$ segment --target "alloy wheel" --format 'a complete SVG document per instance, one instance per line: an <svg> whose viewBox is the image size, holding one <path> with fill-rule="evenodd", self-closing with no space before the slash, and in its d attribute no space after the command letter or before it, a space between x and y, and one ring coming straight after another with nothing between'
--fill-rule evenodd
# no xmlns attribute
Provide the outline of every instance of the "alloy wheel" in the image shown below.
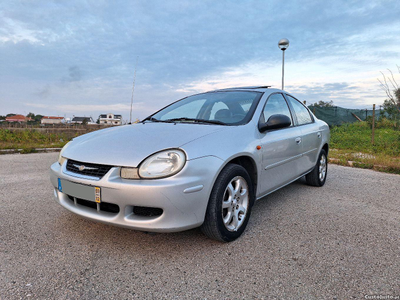
<svg viewBox="0 0 400 300"><path fill-rule="evenodd" d="M247 213L249 204L249 192L248 185L245 179L240 176L236 176L230 181L225 190L223 198L222 207L222 214L223 222L226 228L230 231L237 231L241 226L246 218Z"/></svg>
<svg viewBox="0 0 400 300"><path fill-rule="evenodd" d="M319 164L319 179L321 182L324 181L326 175L327 167L327 160L325 155L321 155L320 161Z"/></svg>

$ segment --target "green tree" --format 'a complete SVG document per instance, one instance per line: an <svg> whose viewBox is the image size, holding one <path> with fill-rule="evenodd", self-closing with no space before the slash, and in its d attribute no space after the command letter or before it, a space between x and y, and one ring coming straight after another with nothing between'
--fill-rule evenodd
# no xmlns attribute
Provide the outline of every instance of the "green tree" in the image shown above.
<svg viewBox="0 0 400 300"><path fill-rule="evenodd" d="M400 119L400 112L398 106L394 105L392 101L388 100L384 100L383 106L383 110L385 114L384 116L391 120L396 120Z"/></svg>
<svg viewBox="0 0 400 300"><path fill-rule="evenodd" d="M30 111L26 117L29 118L31 118L33 121L35 118L35 114L31 112Z"/></svg>
<svg viewBox="0 0 400 300"><path fill-rule="evenodd" d="M43 118L43 115L37 114L37 116L36 114L34 118L35 122L40 123L42 118Z"/></svg>
<svg viewBox="0 0 400 300"><path fill-rule="evenodd" d="M396 88L398 89L394 90L394 94L397 101L397 105L399 108L400 104L400 88Z"/></svg>
<svg viewBox="0 0 400 300"><path fill-rule="evenodd" d="M334 107L333 101L332 100L330 101L329 102L320 100L320 101L313 104L312 105L312 106L319 107Z"/></svg>

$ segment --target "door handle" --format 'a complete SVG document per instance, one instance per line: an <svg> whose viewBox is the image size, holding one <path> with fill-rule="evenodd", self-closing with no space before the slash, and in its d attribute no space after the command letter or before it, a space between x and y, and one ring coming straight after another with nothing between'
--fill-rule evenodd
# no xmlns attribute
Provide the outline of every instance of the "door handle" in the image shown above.
<svg viewBox="0 0 400 300"><path fill-rule="evenodd" d="M317 134L318 138L321 138L322 135L321 132L318 132Z"/></svg>
<svg viewBox="0 0 400 300"><path fill-rule="evenodd" d="M301 139L302 141L301 137L297 137L295 140L295 141L297 144L301 144Z"/></svg>

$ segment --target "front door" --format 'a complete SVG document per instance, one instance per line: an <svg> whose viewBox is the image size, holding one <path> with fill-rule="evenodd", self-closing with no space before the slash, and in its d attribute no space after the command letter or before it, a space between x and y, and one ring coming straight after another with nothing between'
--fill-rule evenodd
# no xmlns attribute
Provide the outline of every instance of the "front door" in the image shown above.
<svg viewBox="0 0 400 300"><path fill-rule="evenodd" d="M292 181L298 177L300 173L299 166L302 150L301 130L297 127L293 126L293 119L285 99L280 93L275 93L268 98L261 117L261 122L268 121L269 116L276 114L280 114L287 115L292 121L291 126L286 128L276 130L272 130L261 133L262 157L262 169L260 189L260 195L268 193Z"/></svg>

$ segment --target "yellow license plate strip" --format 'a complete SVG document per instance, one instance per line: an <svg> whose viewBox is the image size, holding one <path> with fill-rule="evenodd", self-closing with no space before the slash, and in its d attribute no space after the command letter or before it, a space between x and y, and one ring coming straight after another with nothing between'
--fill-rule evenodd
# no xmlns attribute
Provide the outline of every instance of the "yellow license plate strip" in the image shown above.
<svg viewBox="0 0 400 300"><path fill-rule="evenodd" d="M95 202L97 203L101 203L101 191L100 187L95 187Z"/></svg>

